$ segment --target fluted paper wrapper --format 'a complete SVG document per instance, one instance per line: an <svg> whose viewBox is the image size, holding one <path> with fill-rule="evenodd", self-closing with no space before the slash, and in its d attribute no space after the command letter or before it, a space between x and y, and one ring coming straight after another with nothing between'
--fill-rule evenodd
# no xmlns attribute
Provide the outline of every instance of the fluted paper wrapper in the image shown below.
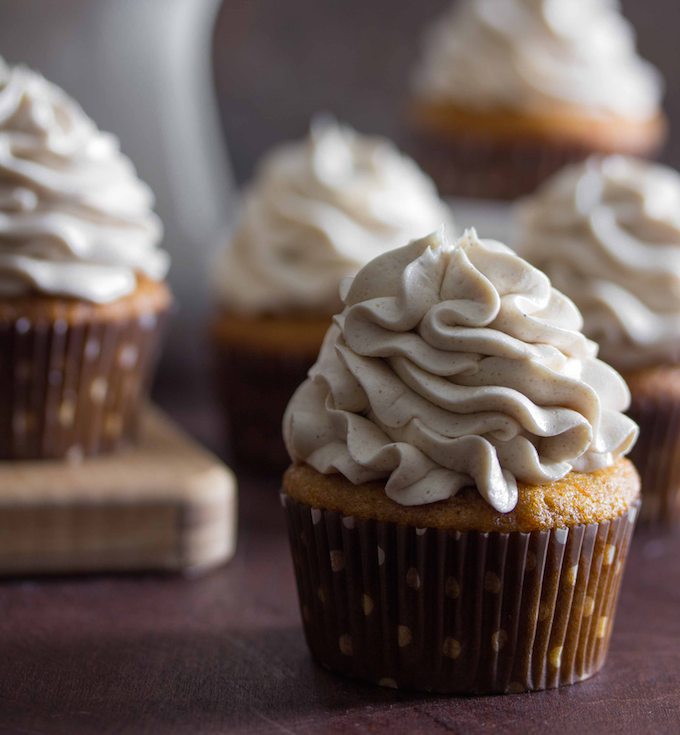
<svg viewBox="0 0 680 735"><path fill-rule="evenodd" d="M640 475L642 491L641 521L651 525L668 528L680 524L680 406L671 396L663 395L658 399L633 395L628 415L640 426L639 439L629 455Z"/></svg>
<svg viewBox="0 0 680 735"><path fill-rule="evenodd" d="M3 394L0 404L0 459L22 460L48 458L78 458L113 450L134 437L141 408L144 403L158 355L160 339L166 318L165 312L144 313L137 318L73 324L61 319L33 323L23 317L11 322L0 322L0 384Z"/></svg>
<svg viewBox="0 0 680 735"><path fill-rule="evenodd" d="M226 420L227 431L235 460L241 464L274 472L282 471L290 462L282 437L281 427L284 413L291 396L306 377L308 371L316 360L316 355L302 355L291 353L271 354L258 352L233 346L218 346L216 358L216 382Z"/></svg>
<svg viewBox="0 0 680 735"><path fill-rule="evenodd" d="M302 504L283 493L304 628L311 653L320 664L336 672L391 687L443 693L508 693L551 688L584 680L599 670L605 661L622 574L639 504L633 505L629 513L610 522L528 533L459 532L359 519Z"/></svg>
<svg viewBox="0 0 680 735"><path fill-rule="evenodd" d="M418 133L413 135L411 152L423 168L434 180L442 195L509 200L533 193L539 185L567 164L583 160L596 151L572 145L549 143L538 140L522 139L501 142L459 132L448 137Z"/></svg>

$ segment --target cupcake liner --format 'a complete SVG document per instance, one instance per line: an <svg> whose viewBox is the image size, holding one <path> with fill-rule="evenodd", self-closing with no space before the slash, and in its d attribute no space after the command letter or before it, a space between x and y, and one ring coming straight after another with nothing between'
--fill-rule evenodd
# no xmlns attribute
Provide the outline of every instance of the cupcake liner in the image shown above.
<svg viewBox="0 0 680 735"><path fill-rule="evenodd" d="M0 459L22 460L48 458L76 459L115 449L134 436L141 407L148 392L151 377L157 361L160 339L165 321L165 312L148 312L136 318L71 324L65 318L33 322L24 317L0 323L0 383L3 387L3 399L0 403Z"/></svg>
<svg viewBox="0 0 680 735"><path fill-rule="evenodd" d="M216 358L216 384L226 418L227 429L234 458L239 464L254 466L267 471L280 472L290 463L282 437L282 418L289 400L296 389L305 379L316 358L316 354L276 353L257 352L236 346L218 346Z"/></svg>
<svg viewBox="0 0 680 735"><path fill-rule="evenodd" d="M306 638L313 657L322 665L338 673L395 688L458 694L508 693L551 688L584 680L600 670L606 657L622 573L640 502L636 502L625 516L606 522L545 531L501 533L461 532L404 526L375 520L363 520L303 504L282 493Z"/></svg>
<svg viewBox="0 0 680 735"><path fill-rule="evenodd" d="M458 132L449 138L421 133L413 135L411 152L423 168L434 180L442 196L451 196L511 200L534 192L538 186L567 164L580 161L599 151L580 146L543 141L539 139L497 140Z"/></svg>
<svg viewBox="0 0 680 735"><path fill-rule="evenodd" d="M641 477L642 497L641 521L651 525L671 527L680 523L680 405L669 395L662 395L657 398L637 395L633 391L631 404L628 414L640 426L640 434L637 442L629 456L635 465Z"/></svg>

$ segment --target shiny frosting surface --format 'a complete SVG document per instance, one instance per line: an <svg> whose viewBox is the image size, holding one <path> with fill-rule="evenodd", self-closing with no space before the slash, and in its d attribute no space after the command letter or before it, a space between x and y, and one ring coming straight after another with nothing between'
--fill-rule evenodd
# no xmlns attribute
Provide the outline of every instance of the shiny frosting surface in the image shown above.
<svg viewBox="0 0 680 735"><path fill-rule="evenodd" d="M583 314L586 334L599 343L601 357L620 369L633 369L650 365L680 362L680 174L663 166L625 157L614 156L603 159L596 158L568 167L551 179L532 197L521 203L518 208L519 234L518 246L525 257L547 272L555 285L575 301Z"/></svg>
<svg viewBox="0 0 680 735"><path fill-rule="evenodd" d="M633 27L621 16L617 0L462 0L426 34L423 58L416 75L416 88L420 96L437 101L448 101L478 108L507 107L513 109L547 111L557 104L570 108L585 109L594 114L606 114L644 120L657 115L662 93L662 82L657 70L637 55Z"/></svg>
<svg viewBox="0 0 680 735"><path fill-rule="evenodd" d="M24 67L9 67L0 58L0 297L11 297L35 292L76 298L99 303L111 302L134 291L139 273L160 281L168 270L168 256L157 247L162 233L160 221L152 211L153 197L148 187L139 180L131 163L121 152L116 137L99 130L78 104L63 91L37 73Z"/></svg>
<svg viewBox="0 0 680 735"><path fill-rule="evenodd" d="M344 277L355 274L360 267L377 255L450 221L449 210L439 198L433 183L417 166L384 138L361 135L329 118L320 118L313 122L309 135L305 140L280 146L265 157L250 188L244 196L241 217L233 238L218 264L214 286L224 306L245 312L326 311L331 314L339 308L338 287Z"/></svg>
<svg viewBox="0 0 680 735"><path fill-rule="evenodd" d="M511 511L517 503L517 482L540 484L561 478L572 470L591 471L609 465L630 449L638 433L635 424L622 414L630 400L625 382L614 370L596 358L597 347L580 332L581 318L573 303L552 288L546 276L497 241L479 240L473 229L453 243L440 232L373 259L344 289L344 309L326 336L318 361L287 407L283 432L292 460L307 463L321 473L340 473L356 484L385 478L387 496L404 505L419 505L452 497L461 487L475 486L488 503L501 512Z"/></svg>

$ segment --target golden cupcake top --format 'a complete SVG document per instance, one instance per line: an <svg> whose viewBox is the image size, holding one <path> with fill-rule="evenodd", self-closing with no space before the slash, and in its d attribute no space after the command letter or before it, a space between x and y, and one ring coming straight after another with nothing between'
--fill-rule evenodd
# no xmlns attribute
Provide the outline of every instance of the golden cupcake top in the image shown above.
<svg viewBox="0 0 680 735"><path fill-rule="evenodd" d="M430 529L510 533L514 532L527 533L555 528L562 539L568 527L602 523L627 515L632 524L637 518L637 500L640 493L640 479L631 461L622 457L611 466L589 473L572 473L561 479L541 485L518 485L518 502L510 512L500 513L485 501L473 487L463 488L454 496L439 502L407 507L391 500L385 493L384 482L372 481L356 486L340 474L321 474L308 465L300 464L290 466L283 476L283 489L288 496L313 508L320 508L349 517Z"/></svg>
<svg viewBox="0 0 680 735"><path fill-rule="evenodd" d="M291 400L284 419L284 435L291 458L324 474L339 473L355 484L381 480L389 498L403 505L422 505L454 497L461 489L474 486L489 505L503 514L514 509L518 500L518 483L538 485L554 482L574 471L590 472L613 465L635 442L638 427L623 414L629 403L629 392L621 376L596 357L598 347L581 333L582 319L573 303L552 287L548 278L501 243L479 239L473 229L454 242L439 232L371 260L343 289L344 310L335 318L315 366Z"/></svg>

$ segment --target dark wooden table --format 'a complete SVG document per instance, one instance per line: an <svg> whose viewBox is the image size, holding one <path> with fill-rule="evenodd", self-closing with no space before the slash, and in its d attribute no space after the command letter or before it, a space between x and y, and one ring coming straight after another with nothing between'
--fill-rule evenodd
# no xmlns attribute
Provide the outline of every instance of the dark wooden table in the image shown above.
<svg viewBox="0 0 680 735"><path fill-rule="evenodd" d="M638 533L632 550L607 668L593 680L561 690L525 695L465 699L421 696L387 690L337 678L315 666L308 656L299 621L295 589L276 480L241 475L241 528L237 555L231 565L194 580L168 576L113 576L7 581L0 583L0 733L67 735L123 733L350 733L560 733L680 733L680 536L660 538ZM173 400L169 406L177 419L209 445L219 446L219 431L206 401L198 400L182 408Z"/></svg>

